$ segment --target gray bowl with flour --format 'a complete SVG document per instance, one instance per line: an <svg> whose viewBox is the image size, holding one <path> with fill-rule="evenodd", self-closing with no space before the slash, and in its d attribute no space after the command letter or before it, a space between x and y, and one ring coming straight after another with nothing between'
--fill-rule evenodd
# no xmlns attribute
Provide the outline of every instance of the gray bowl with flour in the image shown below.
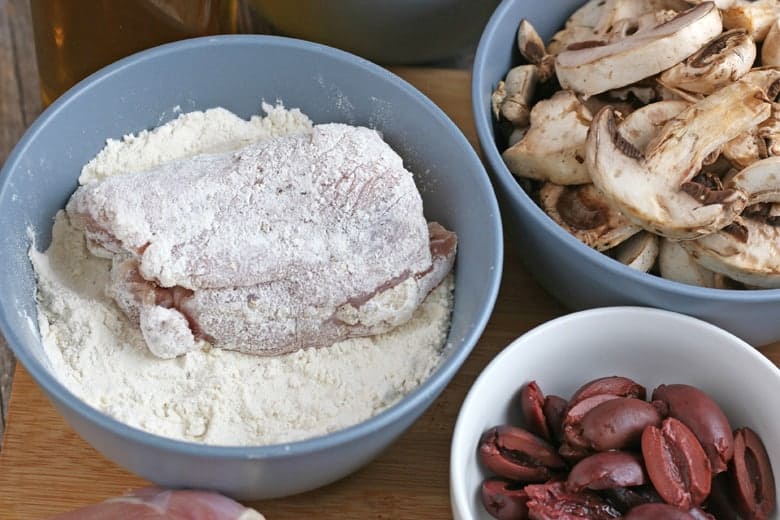
<svg viewBox="0 0 780 520"><path fill-rule="evenodd" d="M503 251L500 218L488 177L471 146L453 123L426 97L391 73L355 56L319 45L289 39L260 36L227 36L191 40L163 46L126 58L85 79L45 111L17 145L0 173L0 259L5 267L0 274L0 328L15 353L69 424L86 440L107 457L143 477L164 486L214 489L241 499L260 499L287 495L313 489L347 475L373 459L417 419L443 390L475 345L486 324L495 301L500 280ZM256 113L261 102L279 99L309 115L314 122L340 122L376 128L403 158L422 190L426 215L458 233L459 247L455 275L455 300L449 339L442 363L422 385L382 413L355 426L309 440L258 447L209 446L160 437L126 425L85 404L56 379L44 351L36 323L35 278L27 253L33 241L40 250L50 243L52 219L75 189L81 167L103 147L106 140L158 126L183 112L221 106L245 118Z"/></svg>

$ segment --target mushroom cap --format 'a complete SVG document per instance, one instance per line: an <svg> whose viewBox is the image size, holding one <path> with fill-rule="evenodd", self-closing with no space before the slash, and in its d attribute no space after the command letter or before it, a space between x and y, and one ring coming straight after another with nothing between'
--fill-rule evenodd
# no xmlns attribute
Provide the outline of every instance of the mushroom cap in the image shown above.
<svg viewBox="0 0 780 520"><path fill-rule="evenodd" d="M561 86L585 95L590 95L625 86L665 70L682 61L722 32L720 12L710 1L682 13L670 21L654 28L625 38L610 44L574 50L565 50L559 53L556 59L556 72Z"/></svg>
<svg viewBox="0 0 780 520"><path fill-rule="evenodd" d="M764 222L738 216L733 225L739 228L739 233L730 232L731 226L726 230L722 230L696 240L680 242L699 263L706 268L748 285L763 288L780 288L780 227Z"/></svg>
<svg viewBox="0 0 780 520"><path fill-rule="evenodd" d="M597 250L602 251L612 248L640 231L639 227L633 224L618 211L611 208L602 195L591 183L573 186L562 186L547 182L542 187L539 194L541 207L553 220L583 243Z"/></svg>
<svg viewBox="0 0 780 520"><path fill-rule="evenodd" d="M589 183L590 179L585 163L585 142L591 119L591 113L571 91L558 91L549 99L538 102L530 112L530 127L523 138L518 142L504 151L502 156L509 170L515 175L565 185Z"/></svg>
<svg viewBox="0 0 780 520"><path fill-rule="evenodd" d="M630 113L619 126L620 134L639 150L644 151L649 143L658 133L668 121L690 106L689 102L681 100L667 100L646 105Z"/></svg>
<svg viewBox="0 0 780 520"><path fill-rule="evenodd" d="M657 259L659 251L659 237L647 231L640 231L616 247L613 252L616 260L628 266L643 272L647 272L652 269Z"/></svg>
<svg viewBox="0 0 780 520"><path fill-rule="evenodd" d="M664 85L675 87L697 93L710 94L716 90L738 80L750 70L755 60L757 52L755 43L744 29L736 29L722 33L684 61L667 70L661 74L660 79Z"/></svg>
<svg viewBox="0 0 780 520"><path fill-rule="evenodd" d="M767 203L780 203L780 157L769 157L756 162L743 169L729 179L729 187L742 191L748 195L748 204Z"/></svg>
<svg viewBox="0 0 780 520"><path fill-rule="evenodd" d="M703 287L717 287L716 274L698 264L694 257L682 246L680 242L662 238L660 242L658 261L660 274L663 278L688 284Z"/></svg>
<svg viewBox="0 0 780 520"><path fill-rule="evenodd" d="M705 188L699 191L689 182L700 170L705 158L737 135L756 126L770 115L770 107L760 87L741 81L722 89L686 109L664 125L662 129L650 142L644 154L618 132L614 112L608 107L601 110L592 122L586 148L586 160L592 180L610 202L631 220L648 230L672 239L691 239L711 233L729 224L743 209L747 200L745 193L735 189L712 192Z"/></svg>

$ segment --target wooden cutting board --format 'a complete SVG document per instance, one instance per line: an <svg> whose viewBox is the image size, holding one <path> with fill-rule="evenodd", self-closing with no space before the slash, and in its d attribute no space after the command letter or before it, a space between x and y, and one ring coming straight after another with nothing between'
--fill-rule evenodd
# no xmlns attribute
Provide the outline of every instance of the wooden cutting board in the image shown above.
<svg viewBox="0 0 780 520"><path fill-rule="evenodd" d="M531 328L567 312L530 278L521 265L512 247L508 243L504 267L504 276L495 310L483 336L470 357L440 397L405 435L376 460L358 472L332 485L302 495L250 504L272 520L310 518L325 519L441 519L451 517L448 488L449 444L459 407L473 381L488 362L514 338ZM19 366L15 376L3 449L0 453L0 519L36 520L102 500L148 483L108 461L76 435L57 413L23 368ZM446 111L476 147L477 141L471 114L469 74L463 71L420 69L396 69L398 73L414 84ZM763 350L776 363L780 363L780 342Z"/></svg>

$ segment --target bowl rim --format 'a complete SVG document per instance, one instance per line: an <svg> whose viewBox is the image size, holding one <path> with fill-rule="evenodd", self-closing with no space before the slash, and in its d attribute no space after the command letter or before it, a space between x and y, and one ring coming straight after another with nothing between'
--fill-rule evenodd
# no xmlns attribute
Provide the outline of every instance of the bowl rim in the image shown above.
<svg viewBox="0 0 780 520"><path fill-rule="evenodd" d="M497 28L503 23L504 19L523 0L503 0L489 20L480 38L475 57L472 73L472 109L478 138L482 152L502 191L512 204L523 208L524 216L533 219L533 224L542 228L546 234L551 235L572 253L584 256L585 260L596 265L611 275L630 279L634 283L649 284L657 289L676 296L690 297L736 304L749 302L754 303L776 302L780 297L780 288L741 290L700 287L666 279L631 268L585 245L571 235L549 217L530 197L520 186L506 166L495 143L492 118L489 103L489 93L486 98L480 86L487 81L486 69L490 59L489 52L496 38Z"/></svg>
<svg viewBox="0 0 780 520"><path fill-rule="evenodd" d="M456 475L455 469L465 453L476 453L475 449L465 445L466 413L467 408L472 408L477 395L476 388L483 385L497 367L516 350L544 335L550 329L566 327L572 323L598 319L609 319L616 323L629 316L635 316L644 320L660 320L670 327L679 326L695 327L721 337L730 349L757 362L773 373L776 380L780 383L780 368L755 348L737 336L707 321L677 312L657 308L636 306L615 306L597 308L570 313L553 319L532 328L511 341L481 370L469 389L459 409L452 435L449 462L450 471L449 480L451 508L456 518L472 518L469 497L464 494L462 475Z"/></svg>
<svg viewBox="0 0 780 520"><path fill-rule="evenodd" d="M484 167L472 146L458 127L438 106L415 87L392 72L358 56L321 44L285 37L262 35L221 35L188 39L151 48L118 60L83 79L42 112L17 143L0 171L0 199L9 187L9 172L14 169L27 148L51 119L83 93L107 78L139 63L182 51L189 51L217 46L252 45L282 50L289 49L321 55L350 65L391 84L413 98L423 110L449 127L454 138L452 145L463 148L476 169L488 201L487 211L492 214L491 227L484 231L496 237L491 252L494 262L487 299L479 314L471 318L470 331L461 341L461 345L414 390L380 413L352 426L323 435L297 441L258 446L211 445L164 437L126 424L92 407L65 387L31 352L17 347L22 341L16 331L10 326L8 316L14 311L5 300L0 300L0 329L17 358L50 398L94 425L135 444L180 455L217 459L258 459L269 460L318 452L353 442L385 428L428 401L433 401L455 374L475 346L486 326L497 298L503 266L503 240L501 220L496 196Z"/></svg>

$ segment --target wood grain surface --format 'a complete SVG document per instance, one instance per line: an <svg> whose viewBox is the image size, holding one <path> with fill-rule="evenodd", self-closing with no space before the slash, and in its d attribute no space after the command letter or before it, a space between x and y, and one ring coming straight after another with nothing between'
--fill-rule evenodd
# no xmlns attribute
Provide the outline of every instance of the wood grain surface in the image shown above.
<svg viewBox="0 0 780 520"><path fill-rule="evenodd" d="M325 488L293 497L251 504L271 520L311 518L326 519L438 519L450 517L448 485L449 442L459 407L473 381L488 362L513 339L537 325L567 312L526 273L510 244L506 249L503 280L495 310L483 336L467 361L440 397L412 428L380 457L357 473ZM0 458L0 519L40 519L119 494L127 489L145 485L144 481L105 459L77 436L55 411L24 369L19 367L15 378L4 448ZM445 110L464 132L472 144L477 143L470 109L469 74L463 71L420 69L396 69L398 73L417 86ZM780 342L763 350L776 363L780 363L780 346Z"/></svg>
<svg viewBox="0 0 780 520"><path fill-rule="evenodd" d="M27 0L0 0L0 167L4 162L7 156L24 131L29 126L40 111L40 102L29 8ZM3 435L14 366L14 358L3 337L0 334L0 440Z"/></svg>

